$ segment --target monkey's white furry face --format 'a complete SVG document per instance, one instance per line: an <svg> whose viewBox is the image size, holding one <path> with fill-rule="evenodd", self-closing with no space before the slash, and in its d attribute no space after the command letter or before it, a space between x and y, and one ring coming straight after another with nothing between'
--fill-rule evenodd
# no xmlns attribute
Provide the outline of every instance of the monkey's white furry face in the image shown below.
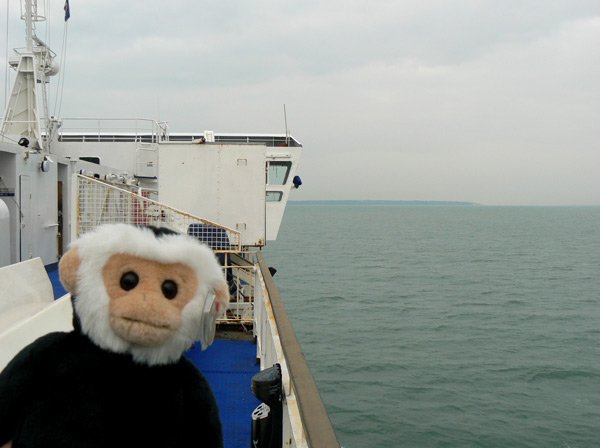
<svg viewBox="0 0 600 448"><path fill-rule="evenodd" d="M71 249L76 249L80 263L77 271L76 286L71 293L75 296L74 309L80 319L83 333L98 345L107 350L119 353L130 353L137 362L153 365L175 362L196 340L201 329L201 318L205 300L210 289L223 290L226 286L223 272L214 254L209 248L190 237L180 234L173 235L167 234L157 237L150 229L121 224L110 224L101 226L72 243ZM140 344L123 336L123 331L116 331L111 324L110 306L111 299L103 277L103 270L114 254L125 254L162 264L182 264L190 268L196 274L197 286L195 294L181 310L181 323L171 337L165 342L150 344ZM226 308L228 297L224 299L222 293L219 300L221 312Z"/></svg>

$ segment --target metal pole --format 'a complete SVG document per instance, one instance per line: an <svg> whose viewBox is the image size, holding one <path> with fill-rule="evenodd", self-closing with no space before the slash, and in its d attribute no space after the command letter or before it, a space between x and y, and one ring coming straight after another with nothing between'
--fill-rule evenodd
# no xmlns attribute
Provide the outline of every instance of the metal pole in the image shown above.
<svg viewBox="0 0 600 448"><path fill-rule="evenodd" d="M285 130L285 139L286 145L290 146L289 145L289 136L288 131L287 120L286 107L284 103L283 108L284 106L284 112Z"/></svg>
<svg viewBox="0 0 600 448"><path fill-rule="evenodd" d="M28 53L33 53L33 29L32 6L32 0L25 0L25 11L26 33L26 44Z"/></svg>

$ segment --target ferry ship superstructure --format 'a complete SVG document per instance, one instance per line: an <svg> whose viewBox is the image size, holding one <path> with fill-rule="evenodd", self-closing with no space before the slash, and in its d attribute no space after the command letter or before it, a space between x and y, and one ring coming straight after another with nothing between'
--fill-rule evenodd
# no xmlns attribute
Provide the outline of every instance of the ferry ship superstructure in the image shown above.
<svg viewBox="0 0 600 448"><path fill-rule="evenodd" d="M296 171L303 146L289 134L230 134L207 131L191 133L170 133L167 123L149 119L109 118L57 118L48 115L46 85L58 68L54 60L55 54L35 35L34 23L45 20L36 0L22 0L23 19L26 25L26 47L16 51L8 64L17 71L0 130L0 279L6 286L0 294L0 370L19 350L39 336L51 331L67 331L71 329L72 312L69 294L63 295L56 274L57 263L71 241L99 225L110 222L165 226L199 238L218 254L231 286L232 301L224 319L219 322L222 340L254 342L256 370L279 369L281 381L281 415L262 405L247 414L247 446L339 447L330 422L282 303L270 270L260 250L267 242L276 239L288 199L300 182ZM260 431L261 420L280 419L281 431L274 440L260 441L253 431L250 441L251 424ZM244 426L244 422L233 422L233 426Z"/></svg>

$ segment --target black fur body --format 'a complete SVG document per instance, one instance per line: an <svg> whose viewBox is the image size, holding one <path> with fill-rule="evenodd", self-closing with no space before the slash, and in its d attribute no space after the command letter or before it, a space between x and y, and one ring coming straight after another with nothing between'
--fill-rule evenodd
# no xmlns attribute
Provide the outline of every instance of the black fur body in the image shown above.
<svg viewBox="0 0 600 448"><path fill-rule="evenodd" d="M13 448L26 447L135 447L222 447L222 431L216 402L209 384L197 368L183 356L173 364L151 366L134 362L130 355L113 353L100 348L78 330L76 320L76 329L69 333L52 333L40 338L24 349L11 361L0 375L0 446L13 439Z"/></svg>

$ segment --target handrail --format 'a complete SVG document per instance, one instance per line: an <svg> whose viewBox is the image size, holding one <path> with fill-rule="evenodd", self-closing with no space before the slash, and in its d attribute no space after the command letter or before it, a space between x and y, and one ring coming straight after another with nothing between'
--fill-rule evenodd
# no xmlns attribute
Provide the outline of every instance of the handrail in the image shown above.
<svg viewBox="0 0 600 448"><path fill-rule="evenodd" d="M239 252L241 248L241 237L240 232L211 221L198 217L132 192L101 180L81 175L73 174L72 199L72 240L104 223L124 223L138 225L152 225L168 227L183 233L189 233L192 225L201 227L196 230L192 230L194 236L214 237L214 247L210 247L216 252ZM208 226L203 231L202 226Z"/></svg>
<svg viewBox="0 0 600 448"><path fill-rule="evenodd" d="M258 252L257 258L268 293L290 377L294 388L307 443L310 448L333 448L340 447L332 425L307 363L293 329L277 288L262 253Z"/></svg>
<svg viewBox="0 0 600 448"><path fill-rule="evenodd" d="M143 136L150 136L152 142L168 141L169 137L169 131L167 122L157 122L156 120L143 118L111 118L95 117L83 118L65 118L61 119L61 126L58 133L59 140L65 138L68 140L70 133L96 135L90 139L89 135L87 141L101 141L103 132L116 132L115 136L118 136L121 132L126 136L132 134L136 140ZM86 127L68 127L64 122L87 122L96 123ZM129 123L125 126L118 126L118 124L124 124Z"/></svg>

